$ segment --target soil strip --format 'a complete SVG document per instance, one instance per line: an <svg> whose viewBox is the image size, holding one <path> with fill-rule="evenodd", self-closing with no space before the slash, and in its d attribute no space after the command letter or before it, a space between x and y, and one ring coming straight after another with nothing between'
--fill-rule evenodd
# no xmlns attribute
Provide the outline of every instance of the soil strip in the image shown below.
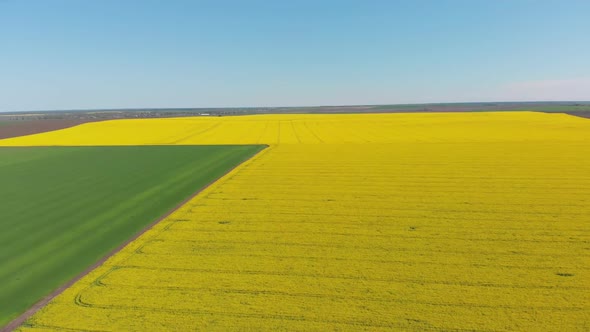
<svg viewBox="0 0 590 332"><path fill-rule="evenodd" d="M566 114L567 114L584 118L590 118L590 111L572 111L570 112L566 112Z"/></svg>
<svg viewBox="0 0 590 332"><path fill-rule="evenodd" d="M0 139L23 136L64 129L90 122L94 122L96 120L82 120L60 119L48 119L46 120L18 120L8 121L2 125L0 125Z"/></svg>

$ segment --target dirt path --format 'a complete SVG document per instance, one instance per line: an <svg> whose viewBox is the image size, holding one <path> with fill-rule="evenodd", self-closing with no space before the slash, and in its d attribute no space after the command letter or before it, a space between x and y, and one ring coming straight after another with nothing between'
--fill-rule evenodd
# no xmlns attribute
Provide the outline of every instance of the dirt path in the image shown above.
<svg viewBox="0 0 590 332"><path fill-rule="evenodd" d="M212 181L199 189L184 200L172 208L163 215L126 241L110 252L101 259L89 267L65 284L59 287L16 318L0 329L0 332L7 332L15 330L38 311L68 288L92 271L97 268L132 242L151 229L157 224L169 216L181 207L187 203L204 190L246 162L259 155L267 151L269 147L267 145L265 148L230 169L218 178Z"/></svg>

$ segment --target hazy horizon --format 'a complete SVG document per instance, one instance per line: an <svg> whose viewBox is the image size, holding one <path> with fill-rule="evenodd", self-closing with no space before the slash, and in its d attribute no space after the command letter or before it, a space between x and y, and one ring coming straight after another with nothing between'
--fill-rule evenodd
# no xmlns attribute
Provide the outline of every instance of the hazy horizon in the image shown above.
<svg viewBox="0 0 590 332"><path fill-rule="evenodd" d="M223 107L138 107L116 108L91 108L69 109L42 109L19 111L0 110L0 113L55 112L79 112L106 111L130 111L153 110L188 110L243 109L262 109L267 108L272 109L279 108L335 108L340 107L344 108L349 107L368 107L391 106L393 108L403 106L453 105L486 104L574 104L579 103L590 106L590 100L567 100L545 101L532 101L499 101L477 102L459 102L439 103L435 102L429 103L413 103L391 104L359 104L337 105L304 105L282 106L245 106Z"/></svg>
<svg viewBox="0 0 590 332"><path fill-rule="evenodd" d="M288 107L451 103L579 101L590 101L590 45L586 42L590 24L584 14L590 12L590 1L537 1L527 0L507 2L476 0L423 1L307 1L270 3L263 1L238 2L194 1L117 1L85 2L70 0L40 1L28 0L18 1L9 0L0 2L0 112L117 109Z"/></svg>

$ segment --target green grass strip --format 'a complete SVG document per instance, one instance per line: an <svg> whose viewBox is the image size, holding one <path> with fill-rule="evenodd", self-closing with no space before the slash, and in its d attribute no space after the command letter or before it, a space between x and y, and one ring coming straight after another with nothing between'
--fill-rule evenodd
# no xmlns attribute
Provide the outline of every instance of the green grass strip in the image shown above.
<svg viewBox="0 0 590 332"><path fill-rule="evenodd" d="M0 148L0 326L4 325L44 297L86 269L197 191L226 173L264 148L264 146L135 146L131 147L48 147Z"/></svg>

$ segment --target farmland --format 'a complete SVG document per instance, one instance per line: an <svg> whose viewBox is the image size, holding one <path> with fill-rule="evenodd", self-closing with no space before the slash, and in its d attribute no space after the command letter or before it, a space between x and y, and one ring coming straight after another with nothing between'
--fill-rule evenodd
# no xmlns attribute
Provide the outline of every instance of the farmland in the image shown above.
<svg viewBox="0 0 590 332"><path fill-rule="evenodd" d="M0 211L0 304L0 326L5 323L54 289L66 282L195 192L259 150L260 146L227 146L195 147L54 147L0 148L0 200L2 204Z"/></svg>
<svg viewBox="0 0 590 332"><path fill-rule="evenodd" d="M267 144L271 145L214 183L69 288L24 323L20 330L68 329L79 330L412 330L421 331L590 330L590 227L590 121L562 114L484 112L480 113L333 115L264 115L227 118L181 118L149 120L125 120L88 123L68 129L0 141L4 146L69 145L121 145Z"/></svg>
<svg viewBox="0 0 590 332"><path fill-rule="evenodd" d="M91 120L62 119L26 120L24 119L20 120L5 120L6 116L0 116L0 139L12 137L28 135L71 127Z"/></svg>

